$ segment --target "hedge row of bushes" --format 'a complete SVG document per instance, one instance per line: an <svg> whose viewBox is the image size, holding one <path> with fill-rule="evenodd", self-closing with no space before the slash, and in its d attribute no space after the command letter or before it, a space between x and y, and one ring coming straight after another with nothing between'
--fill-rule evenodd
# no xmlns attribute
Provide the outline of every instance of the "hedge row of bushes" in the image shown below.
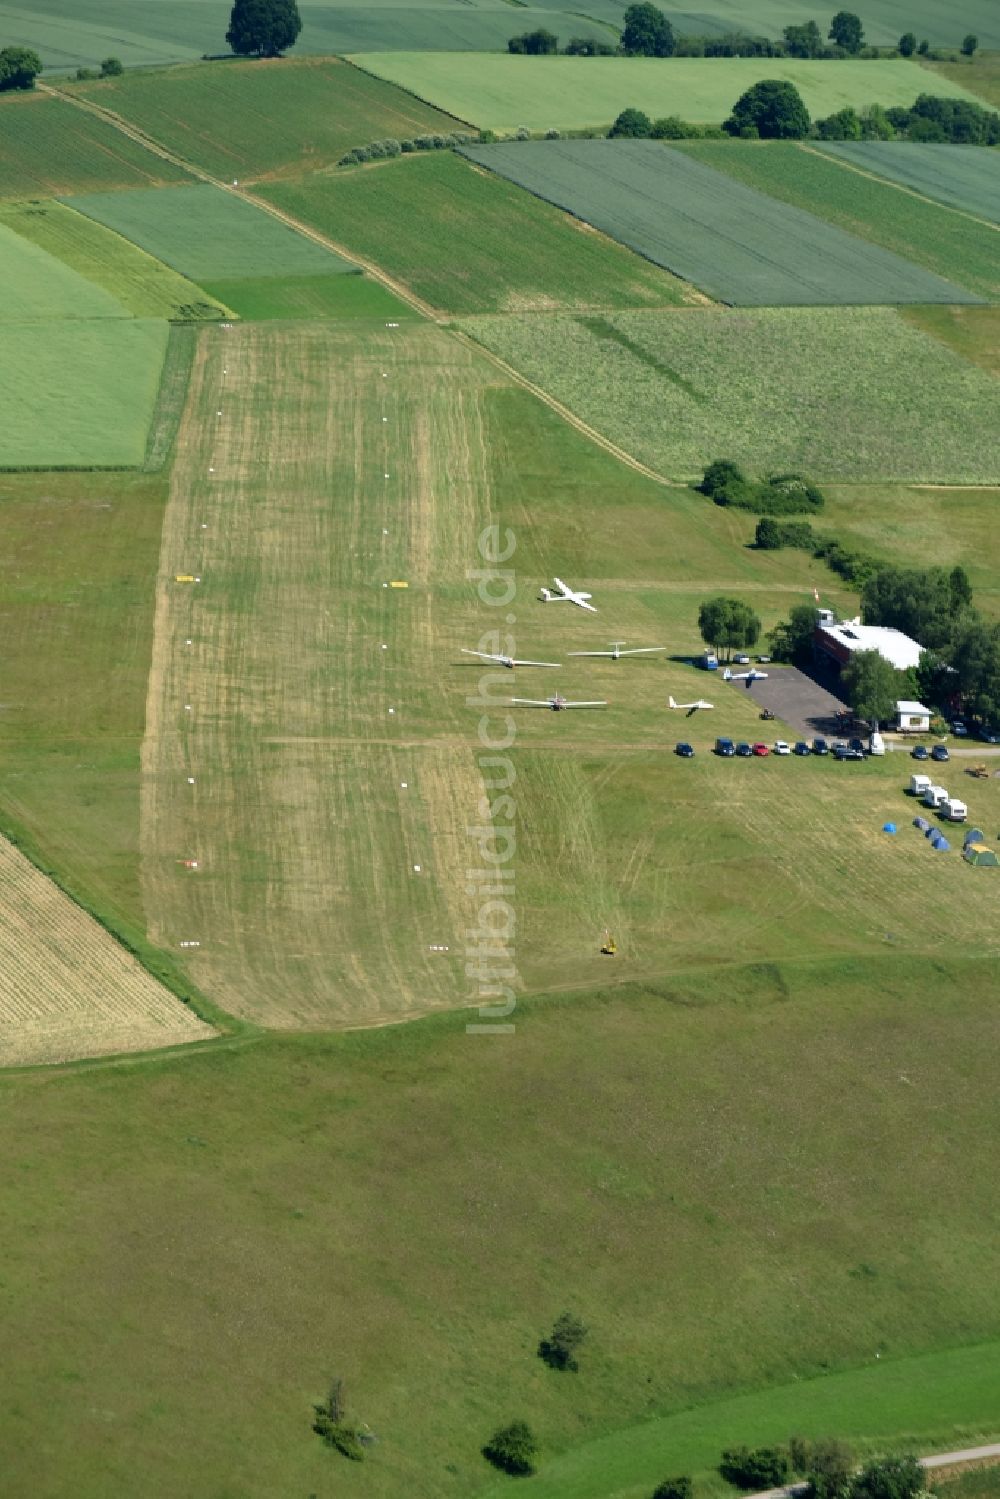
<svg viewBox="0 0 1000 1499"><path fill-rule="evenodd" d="M369 161L395 157L404 154L441 149L470 144L480 139L479 133L455 132L448 134L423 134L414 138L401 141L391 138L373 141L365 145L348 151L338 162L339 166L355 165Z"/></svg>
<svg viewBox="0 0 1000 1499"><path fill-rule="evenodd" d="M877 572L881 564L873 555L846 547L834 537L818 537L808 522L779 522L770 517L764 517L758 523L755 535L755 545L761 550L777 550L787 547L808 551L815 558L823 561L849 584L860 588Z"/></svg>
<svg viewBox="0 0 1000 1499"><path fill-rule="evenodd" d="M718 459L707 467L698 489L719 505L754 511L758 514L768 516L797 514L820 511L824 505L824 496L820 490L801 476L793 473L772 475L761 481L749 480L735 462Z"/></svg>

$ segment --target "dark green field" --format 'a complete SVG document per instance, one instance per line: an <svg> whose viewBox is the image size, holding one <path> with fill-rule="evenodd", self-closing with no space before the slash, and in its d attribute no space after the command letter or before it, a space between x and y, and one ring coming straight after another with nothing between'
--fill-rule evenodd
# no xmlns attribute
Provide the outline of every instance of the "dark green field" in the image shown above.
<svg viewBox="0 0 1000 1499"><path fill-rule="evenodd" d="M64 101L38 94L7 94L0 97L0 197L52 196L71 191L88 192L123 187L144 187L190 180L182 170L139 145L97 117L85 114Z"/></svg>

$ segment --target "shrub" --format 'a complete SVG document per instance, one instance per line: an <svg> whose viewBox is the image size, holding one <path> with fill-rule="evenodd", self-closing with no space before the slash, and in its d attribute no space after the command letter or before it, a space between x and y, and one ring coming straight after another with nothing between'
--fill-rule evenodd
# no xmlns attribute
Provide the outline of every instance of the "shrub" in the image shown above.
<svg viewBox="0 0 1000 1499"><path fill-rule="evenodd" d="M816 545L810 522L780 522L769 516L765 516L757 524L755 535L755 546L762 550L777 550L787 547L811 550Z"/></svg>
<svg viewBox="0 0 1000 1499"><path fill-rule="evenodd" d="M512 37L508 40L508 52L517 54L538 55L550 55L556 53L558 46L558 39L554 34L544 28L538 28L537 30Z"/></svg>
<svg viewBox="0 0 1000 1499"><path fill-rule="evenodd" d="M522 126L517 128L514 134L514 139L518 141L522 141L530 139L530 131L525 127Z"/></svg>
<svg viewBox="0 0 1000 1499"><path fill-rule="evenodd" d="M917 40L913 32L907 32L902 35L899 40L898 47L901 56L906 57L912 56L916 49L917 44Z"/></svg>
<svg viewBox="0 0 1000 1499"><path fill-rule="evenodd" d="M971 59L978 48L979 43L976 35L970 33L965 36L961 45L961 51L964 56Z"/></svg>
<svg viewBox="0 0 1000 1499"><path fill-rule="evenodd" d="M557 129L553 128L546 131L544 137L547 140L557 140L561 138L561 132Z"/></svg>
<svg viewBox="0 0 1000 1499"><path fill-rule="evenodd" d="M433 135L423 134L414 138L414 144L418 150L429 150L434 148L435 138Z"/></svg>
<svg viewBox="0 0 1000 1499"><path fill-rule="evenodd" d="M498 138L496 133L491 129L486 129L480 130L478 138L480 144L485 144L496 143ZM418 142L414 142L414 147L418 146Z"/></svg>
<svg viewBox="0 0 1000 1499"><path fill-rule="evenodd" d="M608 133L608 138L647 138L651 135L652 124L648 116L642 111L635 108L626 108L619 114Z"/></svg>
<svg viewBox="0 0 1000 1499"><path fill-rule="evenodd" d="M653 139L673 140L678 139L693 139L701 137L702 131L698 126L682 120L676 116L662 117L652 123L650 134Z"/></svg>
<svg viewBox="0 0 1000 1499"><path fill-rule="evenodd" d="M527 1423L519 1420L497 1430L482 1449L482 1454L492 1465L509 1474L516 1476L528 1476L535 1471L534 1460L537 1450L537 1443Z"/></svg>
<svg viewBox="0 0 1000 1499"><path fill-rule="evenodd" d="M538 1355L551 1368L576 1372L579 1367L575 1356L587 1335L587 1328L580 1320L567 1311L559 1316L548 1338L541 1341L538 1348Z"/></svg>
<svg viewBox="0 0 1000 1499"><path fill-rule="evenodd" d="M706 468L701 483L695 487L720 505L755 511L762 515L793 514L821 510L824 504L824 497L818 488L796 474L773 475L763 482L749 481L737 465L728 460L717 460Z"/></svg>
<svg viewBox="0 0 1000 1499"><path fill-rule="evenodd" d="M734 1486L750 1490L761 1490L782 1485L788 1477L790 1465L787 1452L780 1448L763 1447L753 1450L743 1447L723 1451L719 1469L721 1476Z"/></svg>
<svg viewBox="0 0 1000 1499"><path fill-rule="evenodd" d="M849 1490L850 1499L911 1499L925 1488L925 1473L915 1457L906 1456L885 1458L868 1463L854 1479Z"/></svg>
<svg viewBox="0 0 1000 1499"><path fill-rule="evenodd" d="M862 122L854 108L848 106L826 118L816 122L817 137L824 140L858 140L862 138Z"/></svg>
<svg viewBox="0 0 1000 1499"><path fill-rule="evenodd" d="M93 69L86 67L78 67L75 73L74 77L76 81L88 81L98 79L101 75Z"/></svg>
<svg viewBox="0 0 1000 1499"><path fill-rule="evenodd" d="M723 126L727 133L748 138L747 133L753 128L761 138L788 139L803 139L809 134L810 118L802 99L794 85L786 80L761 80L741 95Z"/></svg>
<svg viewBox="0 0 1000 1499"><path fill-rule="evenodd" d="M333 1421L326 1413L319 1411L316 1416L313 1429L328 1445L333 1447L343 1455L353 1461L363 1461L365 1456L359 1429L350 1423Z"/></svg>
<svg viewBox="0 0 1000 1499"><path fill-rule="evenodd" d="M691 1499L692 1487L690 1478L686 1475L666 1480L659 1484L653 1494L651 1499Z"/></svg>
<svg viewBox="0 0 1000 1499"><path fill-rule="evenodd" d="M102 77L108 77L119 76L124 73L124 66L120 59L114 56L110 56L101 61L100 66L100 72Z"/></svg>
<svg viewBox="0 0 1000 1499"><path fill-rule="evenodd" d="M609 42L599 41L594 38L588 37L584 38L574 37L567 44L564 50L565 55L592 56L606 56L615 55L618 50L616 45Z"/></svg>

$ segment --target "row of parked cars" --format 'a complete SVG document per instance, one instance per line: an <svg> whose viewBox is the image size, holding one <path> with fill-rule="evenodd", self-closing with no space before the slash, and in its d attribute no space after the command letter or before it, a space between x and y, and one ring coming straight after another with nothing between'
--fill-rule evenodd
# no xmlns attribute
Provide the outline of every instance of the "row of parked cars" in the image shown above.
<svg viewBox="0 0 1000 1499"><path fill-rule="evenodd" d="M830 744L825 738L816 738L811 742L799 741L794 744L778 739L772 746L762 742L736 742L727 737L720 737L715 741L714 753L720 757L765 757L773 753L780 756L792 755L803 756L832 754L837 760L863 760L867 754L862 740L854 738L846 742L841 741ZM675 753L684 758L693 758L696 752L690 743L680 741L675 748Z"/></svg>
<svg viewBox="0 0 1000 1499"><path fill-rule="evenodd" d="M950 758L949 752L945 744L937 743L929 751L924 744L917 744L911 752L911 757L919 761L933 760L939 762L947 762Z"/></svg>

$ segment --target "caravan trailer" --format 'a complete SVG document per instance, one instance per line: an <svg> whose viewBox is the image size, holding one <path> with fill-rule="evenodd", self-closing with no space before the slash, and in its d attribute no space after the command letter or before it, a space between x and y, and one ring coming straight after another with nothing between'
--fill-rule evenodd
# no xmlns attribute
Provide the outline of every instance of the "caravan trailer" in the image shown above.
<svg viewBox="0 0 1000 1499"><path fill-rule="evenodd" d="M964 822L968 815L968 809L965 803L957 798L949 798L941 809L945 817L952 822Z"/></svg>
<svg viewBox="0 0 1000 1499"><path fill-rule="evenodd" d="M929 785L924 792L923 801L924 805L935 810L942 809L949 800L949 793L944 787Z"/></svg>
<svg viewBox="0 0 1000 1499"><path fill-rule="evenodd" d="M922 797L931 785L931 779L928 775L920 773L911 774L909 789L911 795L918 797Z"/></svg>

